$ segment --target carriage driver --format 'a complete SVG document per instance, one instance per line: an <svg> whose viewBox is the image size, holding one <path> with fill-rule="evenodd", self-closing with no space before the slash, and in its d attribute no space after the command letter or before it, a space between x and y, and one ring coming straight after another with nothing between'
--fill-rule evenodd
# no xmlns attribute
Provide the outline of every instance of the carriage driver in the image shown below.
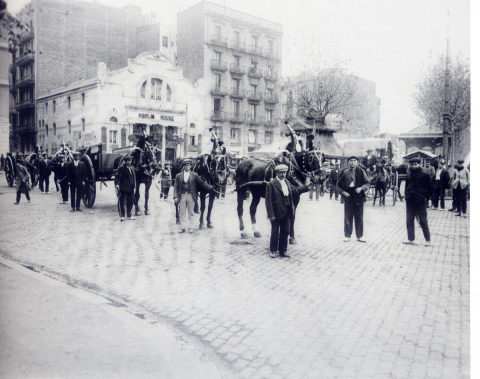
<svg viewBox="0 0 480 379"><path fill-rule="evenodd" d="M173 198L176 206L177 204L180 220L180 233L185 233L187 226L190 234L194 232L193 225L194 207L198 197L199 187L202 187L208 191L212 190L213 188L199 177L195 172L191 171L192 161L193 160L187 159L183 161L183 171L178 174L175 178L174 185Z"/></svg>

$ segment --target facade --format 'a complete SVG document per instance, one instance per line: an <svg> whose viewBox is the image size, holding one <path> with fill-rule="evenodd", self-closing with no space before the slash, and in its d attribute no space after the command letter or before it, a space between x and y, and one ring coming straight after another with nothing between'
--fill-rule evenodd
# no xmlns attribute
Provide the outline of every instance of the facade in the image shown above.
<svg viewBox="0 0 480 379"><path fill-rule="evenodd" d="M105 62L112 70L127 66L128 59L137 56L137 28L153 23L151 16L140 13L142 8L130 5L123 8L109 7L93 2L58 0L36 0L32 3L34 8L27 23L30 31L25 31L18 41L14 54L10 81L13 95L11 106L14 110L10 120L13 128L12 149L17 149L21 152L33 151L36 145L37 125L35 105L37 98L56 89L96 75L98 62ZM158 46L150 46L148 50L158 50Z"/></svg>
<svg viewBox="0 0 480 379"><path fill-rule="evenodd" d="M9 70L11 59L8 49L8 44L4 38L0 37L0 152L5 158L7 152L10 151L9 140L10 131L9 112L10 112L9 105L10 92L9 85ZM4 37L5 33L2 29L1 35Z"/></svg>
<svg viewBox="0 0 480 379"><path fill-rule="evenodd" d="M127 67L109 72L104 62L99 63L96 76L70 85L37 98L38 139L40 146L51 155L64 143L75 149L102 143L108 154L117 148L132 146L143 130L151 137L158 148L162 149L163 160L170 161L186 155L185 135L195 135L197 139L203 128L203 101L196 88L183 77L182 70L176 66L164 55L158 52L146 52L129 61Z"/></svg>
<svg viewBox="0 0 480 379"><path fill-rule="evenodd" d="M147 51L156 50L158 51L168 58L172 63L177 64L177 38L176 25L155 23L150 25L142 26L137 29L136 40L136 49L137 55Z"/></svg>
<svg viewBox="0 0 480 379"><path fill-rule="evenodd" d="M437 155L442 154L443 146L443 130L435 126L431 127L427 125L422 125L415 128L406 133L400 134L397 138L405 142L406 154L409 154L420 150L432 153L432 154ZM451 146L451 139L449 136L449 143Z"/></svg>
<svg viewBox="0 0 480 379"><path fill-rule="evenodd" d="M228 152L240 156L244 156L261 146L270 144L279 137L279 118L280 114L278 80L281 73L282 25L275 23L206 1L203 1L178 14L177 20L178 58L178 65L182 67L186 78L193 83L198 83L200 90L204 95L204 136L210 136L209 127L224 142ZM213 146L208 137L202 140L202 151L208 151Z"/></svg>

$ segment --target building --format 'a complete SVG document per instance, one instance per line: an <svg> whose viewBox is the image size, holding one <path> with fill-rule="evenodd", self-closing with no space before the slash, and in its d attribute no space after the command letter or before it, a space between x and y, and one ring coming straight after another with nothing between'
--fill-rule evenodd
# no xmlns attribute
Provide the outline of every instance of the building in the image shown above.
<svg viewBox="0 0 480 379"><path fill-rule="evenodd" d="M154 22L152 15L141 14L141 7L129 5L123 8L108 7L97 3L69 0L36 0L30 5L33 10L26 21L29 28L20 37L14 49L11 80L13 95L11 122L13 127L12 148L24 152L31 151L35 148L38 122L35 118L35 106L37 98L56 89L96 75L98 62L105 62L111 70L127 66L128 59L136 56L138 51L136 42L138 29ZM158 50L158 45L150 46L147 50Z"/></svg>
<svg viewBox="0 0 480 379"><path fill-rule="evenodd" d="M7 33L2 29L0 40L0 153L6 158L6 153L10 151L9 141L10 129L9 112L10 114L9 103L10 94L9 81L9 70L11 59L8 49L8 44L3 36Z"/></svg>
<svg viewBox="0 0 480 379"><path fill-rule="evenodd" d="M218 137L223 140L228 151L239 156L243 156L263 145L272 143L279 135L279 97L278 80L281 73L282 51L282 25L275 23L206 1L202 1L177 15L178 65L182 67L186 78L193 83L197 83L205 98L204 111L204 136L210 135L207 129L212 128ZM209 138L204 138L202 144L203 151L209 151L212 146Z"/></svg>
<svg viewBox="0 0 480 379"><path fill-rule="evenodd" d="M52 154L64 143L75 149L102 143L106 152L110 153L117 148L132 146L144 130L162 151L162 160L170 162L177 158L187 155L186 138L192 143L191 135L200 142L203 128L203 100L197 89L183 77L182 70L173 64L165 55L158 52L146 52L127 62L129 66L109 72L105 63L99 63L96 76L72 84L43 95L38 98L36 103L38 123L38 142L43 149Z"/></svg>
<svg viewBox="0 0 480 379"><path fill-rule="evenodd" d="M409 154L419 150L426 151L436 155L442 154L443 146L443 130L436 126L421 125L409 131L398 136L400 140L405 142L406 154Z"/></svg>

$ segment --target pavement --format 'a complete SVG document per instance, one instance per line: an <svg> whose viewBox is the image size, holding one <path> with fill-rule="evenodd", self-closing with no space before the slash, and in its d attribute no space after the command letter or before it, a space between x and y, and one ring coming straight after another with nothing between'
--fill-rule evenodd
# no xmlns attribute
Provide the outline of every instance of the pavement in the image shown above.
<svg viewBox="0 0 480 379"><path fill-rule="evenodd" d="M248 201L244 205L244 218L250 238L241 240L236 211L236 195L228 193L226 199L215 202L212 219L215 228L179 235L171 202L160 201L158 191L153 187L150 196L150 215L121 223L118 216L113 185L97 187L97 199L93 208L71 214L69 205L60 205L60 193L44 195L36 189L31 192L32 202L14 205L15 188L7 188L3 174L0 179L2 217L0 221L0 253L7 260L31 267L40 273L124 305L152 318L169 327L194 346L225 376L252 379L269 378L470 378L470 210L466 219L447 212L429 210L428 217L432 240L431 247L423 246L422 230L417 228L417 245L404 245L400 242L406 238L405 203L398 201L394 207L388 195L385 207L373 207L371 200L365 204L365 242L343 242L343 205L326 197L310 202L305 194L297 210L296 233L298 244L289 246L290 259L268 258L269 226L263 199L258 207L257 222L263 237L255 239L249 225Z"/></svg>

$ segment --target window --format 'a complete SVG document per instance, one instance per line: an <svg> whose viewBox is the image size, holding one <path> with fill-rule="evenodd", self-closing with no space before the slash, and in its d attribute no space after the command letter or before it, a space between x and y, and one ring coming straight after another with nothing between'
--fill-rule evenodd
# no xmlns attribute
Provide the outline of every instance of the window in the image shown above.
<svg viewBox="0 0 480 379"><path fill-rule="evenodd" d="M71 134L71 121L68 121L68 133Z"/></svg>
<svg viewBox="0 0 480 379"><path fill-rule="evenodd" d="M114 144L118 143L117 142L117 131L111 130L110 129L109 138L109 143Z"/></svg>
<svg viewBox="0 0 480 379"><path fill-rule="evenodd" d="M232 139L236 139L236 130L235 128L231 128L230 131L230 138Z"/></svg>
<svg viewBox="0 0 480 379"><path fill-rule="evenodd" d="M251 85L252 93L254 95L258 94L257 93L257 85Z"/></svg>
<svg viewBox="0 0 480 379"><path fill-rule="evenodd" d="M168 36L163 36L162 39L162 46L168 48Z"/></svg>
<svg viewBox="0 0 480 379"><path fill-rule="evenodd" d="M56 100L53 100L53 111L55 114L56 110Z"/></svg>
<svg viewBox="0 0 480 379"><path fill-rule="evenodd" d="M234 59L236 68L240 68L239 67L241 63L241 56L234 56Z"/></svg>
<svg viewBox="0 0 480 379"><path fill-rule="evenodd" d="M253 119L255 119L257 115L257 105L255 104L249 104L250 112L250 117Z"/></svg>
<svg viewBox="0 0 480 379"><path fill-rule="evenodd" d="M256 142L256 131L254 130L248 130L248 143L253 144L257 143Z"/></svg>
<svg viewBox="0 0 480 379"><path fill-rule="evenodd" d="M217 89L220 89L221 87L221 74L217 73L215 75L215 85Z"/></svg>
<svg viewBox="0 0 480 379"><path fill-rule="evenodd" d="M269 54L273 54L273 42L272 40L268 40L268 50Z"/></svg>
<svg viewBox="0 0 480 379"><path fill-rule="evenodd" d="M152 88L151 99L157 100L161 100L161 92L162 82L160 79L154 78L151 80Z"/></svg>
<svg viewBox="0 0 480 379"><path fill-rule="evenodd" d="M172 92L170 87L167 83L167 99L166 99L169 103L171 100L171 98Z"/></svg>
<svg viewBox="0 0 480 379"><path fill-rule="evenodd" d="M82 127L82 131L85 131L85 120L83 117L81 120Z"/></svg>
<svg viewBox="0 0 480 379"><path fill-rule="evenodd" d="M146 86L147 82L145 81L142 85L141 89L141 93L140 94L141 98L145 98L146 94Z"/></svg>
<svg viewBox="0 0 480 379"><path fill-rule="evenodd" d="M235 116L239 116L240 112L240 102L238 101L234 101L233 104L234 112Z"/></svg>
<svg viewBox="0 0 480 379"><path fill-rule="evenodd" d="M252 36L252 44L255 49L258 45L258 36Z"/></svg>
<svg viewBox="0 0 480 379"><path fill-rule="evenodd" d="M190 145L195 146L195 135L190 135Z"/></svg>
<svg viewBox="0 0 480 379"><path fill-rule="evenodd" d="M240 42L240 32L238 31L234 31L234 41L236 46L238 46Z"/></svg>
<svg viewBox="0 0 480 379"><path fill-rule="evenodd" d="M38 129L38 131L41 127L41 120L39 120Z"/></svg>
<svg viewBox="0 0 480 379"><path fill-rule="evenodd" d="M272 122L273 120L273 110L269 109L266 110L267 122Z"/></svg>
<svg viewBox="0 0 480 379"><path fill-rule="evenodd" d="M217 62L221 62L222 57L222 53L220 52L215 51L215 58Z"/></svg>
<svg viewBox="0 0 480 379"><path fill-rule="evenodd" d="M48 123L46 126L46 134L48 137L48 130L49 132L48 127Z"/></svg>
<svg viewBox="0 0 480 379"><path fill-rule="evenodd" d="M85 93L82 93L81 97L82 95L82 106L85 106Z"/></svg>
<svg viewBox="0 0 480 379"><path fill-rule="evenodd" d="M268 75L272 76L273 74L273 66L269 65L268 64L267 71Z"/></svg>
<svg viewBox="0 0 480 379"><path fill-rule="evenodd" d="M81 131L79 131L78 136L79 139L81 139L82 135Z"/></svg>
<svg viewBox="0 0 480 379"><path fill-rule="evenodd" d="M71 109L71 99L69 96L67 99L68 105L68 109Z"/></svg>
<svg viewBox="0 0 480 379"><path fill-rule="evenodd" d="M53 127L53 134L55 137L56 133L56 125L54 122Z"/></svg>
<svg viewBox="0 0 480 379"><path fill-rule="evenodd" d="M272 144L273 142L273 132L271 131L266 131L265 134L265 144Z"/></svg>
<svg viewBox="0 0 480 379"><path fill-rule="evenodd" d="M45 103L46 114L48 114L48 102Z"/></svg>
<svg viewBox="0 0 480 379"><path fill-rule="evenodd" d="M107 131L105 126L101 128L101 142L102 144L106 144L107 142L107 133L106 133Z"/></svg>
<svg viewBox="0 0 480 379"><path fill-rule="evenodd" d="M216 25L215 28L215 35L217 39L220 39L221 37L221 26Z"/></svg>
<svg viewBox="0 0 480 379"><path fill-rule="evenodd" d="M121 131L121 147L126 147L127 134L125 133L127 133L126 128L122 128Z"/></svg>

